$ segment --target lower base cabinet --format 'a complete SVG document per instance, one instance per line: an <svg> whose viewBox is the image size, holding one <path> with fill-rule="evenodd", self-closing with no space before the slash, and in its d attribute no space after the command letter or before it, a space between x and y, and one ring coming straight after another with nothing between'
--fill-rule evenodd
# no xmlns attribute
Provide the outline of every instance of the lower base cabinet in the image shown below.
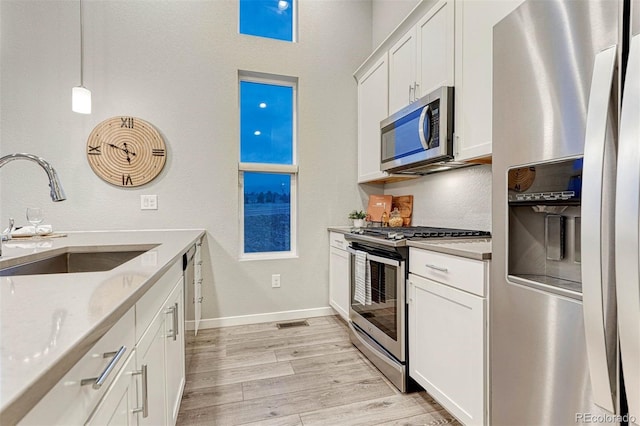
<svg viewBox="0 0 640 426"><path fill-rule="evenodd" d="M94 346L40 401L18 424L25 425L69 425L73 424L106 425L175 425L185 384L184 296L184 283L181 262L174 264ZM92 387L94 380L108 370L104 386ZM121 356L116 356L119 347L122 352Z"/></svg>
<svg viewBox="0 0 640 426"><path fill-rule="evenodd" d="M486 425L488 418L488 334L487 330L488 316L488 301L486 297L488 282L488 262L410 248L410 272L407 282L408 291L409 375L418 383L441 405L465 425Z"/></svg>
<svg viewBox="0 0 640 426"><path fill-rule="evenodd" d="M329 256L330 260L329 267L329 301L331 306L345 321L349 322L350 290L350 284L349 269L350 255L347 250L348 244L342 233L330 232L330 251Z"/></svg>

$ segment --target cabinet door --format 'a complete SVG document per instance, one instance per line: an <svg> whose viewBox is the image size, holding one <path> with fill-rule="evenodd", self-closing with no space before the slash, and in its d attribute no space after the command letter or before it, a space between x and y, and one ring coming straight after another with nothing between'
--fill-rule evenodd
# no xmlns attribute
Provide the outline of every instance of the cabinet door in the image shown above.
<svg viewBox="0 0 640 426"><path fill-rule="evenodd" d="M454 86L454 22L454 5L453 0L441 0L429 10L416 26L416 38L417 50L416 67L417 78L416 97L425 96L441 86Z"/></svg>
<svg viewBox="0 0 640 426"><path fill-rule="evenodd" d="M203 280L202 275L202 241L200 241L196 244L195 263L195 276L194 299L194 311L195 329L194 333L197 335L202 316L201 312L203 296L202 298L202 284Z"/></svg>
<svg viewBox="0 0 640 426"><path fill-rule="evenodd" d="M165 331L165 356L167 415L170 425L176 424L180 403L185 382L184 331L183 279L180 279L165 305L164 313Z"/></svg>
<svg viewBox="0 0 640 426"><path fill-rule="evenodd" d="M381 155L380 148L380 122L388 116L388 67L387 56L385 52L362 77L358 82L358 183L366 182L382 178L387 175L380 170Z"/></svg>
<svg viewBox="0 0 640 426"><path fill-rule="evenodd" d="M349 303L350 299L349 294L350 290L349 285L349 252L334 247L330 247L330 287L329 292L330 300L330 304L338 313L342 318L348 321L349 317Z"/></svg>
<svg viewBox="0 0 640 426"><path fill-rule="evenodd" d="M147 371L146 380L141 383L142 389L141 395L146 392L147 414L145 418L144 413L138 413L138 423L141 425L151 425L155 426L160 425L167 424L167 412L165 398L165 339L165 314L161 310L153 319L149 327L138 343L136 352L138 369L146 366ZM145 403L141 401L141 406Z"/></svg>
<svg viewBox="0 0 640 426"><path fill-rule="evenodd" d="M132 353L120 371L96 408L85 424L90 425L137 425L137 417L134 411L138 406L136 391L136 375L134 375L136 368L136 358L135 353Z"/></svg>
<svg viewBox="0 0 640 426"><path fill-rule="evenodd" d="M409 279L409 348L410 376L425 388L429 394L463 423L467 425L483 425L486 421L486 306L483 298L410 274Z"/></svg>
<svg viewBox="0 0 640 426"><path fill-rule="evenodd" d="M416 98L414 91L416 79L416 31L414 27L401 38L389 51L389 116L406 106Z"/></svg>
<svg viewBox="0 0 640 426"><path fill-rule="evenodd" d="M464 160L488 156L492 154L492 62L493 26L523 2L523 0L475 0L456 3L456 47L455 76L456 87L455 98L455 160Z"/></svg>

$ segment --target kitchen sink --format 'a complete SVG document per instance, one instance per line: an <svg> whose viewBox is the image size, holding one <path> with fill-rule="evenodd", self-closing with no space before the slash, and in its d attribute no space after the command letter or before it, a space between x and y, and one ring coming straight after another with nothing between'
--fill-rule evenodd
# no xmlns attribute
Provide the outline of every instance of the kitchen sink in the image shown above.
<svg viewBox="0 0 640 426"><path fill-rule="evenodd" d="M17 265L0 269L0 276L54 274L108 271L146 252L155 246L148 246L142 249L138 245L135 250L116 251L112 248L107 248L103 251L77 252L72 251L63 253L37 260L30 260Z"/></svg>

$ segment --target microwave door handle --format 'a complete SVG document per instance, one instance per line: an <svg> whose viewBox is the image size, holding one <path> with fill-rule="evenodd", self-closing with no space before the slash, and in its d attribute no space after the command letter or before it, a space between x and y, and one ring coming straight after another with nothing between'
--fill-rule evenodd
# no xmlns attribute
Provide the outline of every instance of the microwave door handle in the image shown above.
<svg viewBox="0 0 640 426"><path fill-rule="evenodd" d="M428 113L430 112L430 106L426 105L423 109L419 119L419 136L421 144L425 150L426 150L430 149L424 132L424 123Z"/></svg>
<svg viewBox="0 0 640 426"><path fill-rule="evenodd" d="M638 262L640 247L639 235L640 195L640 122L638 116L640 109L640 37L636 35L632 40L630 45L625 86L620 119L617 187L616 208L616 273L618 325L623 372L630 416L640 417L640 274Z"/></svg>
<svg viewBox="0 0 640 426"><path fill-rule="evenodd" d="M588 365L593 391L593 399L596 404L612 413L615 413L614 396L615 372L610 369L612 359L615 355L607 349L616 338L608 332L605 307L606 295L613 284L606 263L614 264L609 259L608 244L603 240L603 236L608 240L611 214L603 211L603 191L608 190L609 184L605 167L607 151L611 149L614 141L607 128L610 101L616 57L616 45L597 53L595 59L587 112L583 167L581 235L582 255L581 266L583 297L583 311Z"/></svg>

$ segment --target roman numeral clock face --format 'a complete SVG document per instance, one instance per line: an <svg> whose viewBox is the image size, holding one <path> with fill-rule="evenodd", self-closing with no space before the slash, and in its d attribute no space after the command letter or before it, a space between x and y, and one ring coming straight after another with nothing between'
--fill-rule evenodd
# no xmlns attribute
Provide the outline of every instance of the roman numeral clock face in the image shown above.
<svg viewBox="0 0 640 426"><path fill-rule="evenodd" d="M167 153L163 138L151 124L139 118L119 116L108 119L102 122L95 127L88 138L86 150L88 161L94 173L108 183L121 187L135 187L143 185L149 182L159 175L165 165Z"/></svg>

